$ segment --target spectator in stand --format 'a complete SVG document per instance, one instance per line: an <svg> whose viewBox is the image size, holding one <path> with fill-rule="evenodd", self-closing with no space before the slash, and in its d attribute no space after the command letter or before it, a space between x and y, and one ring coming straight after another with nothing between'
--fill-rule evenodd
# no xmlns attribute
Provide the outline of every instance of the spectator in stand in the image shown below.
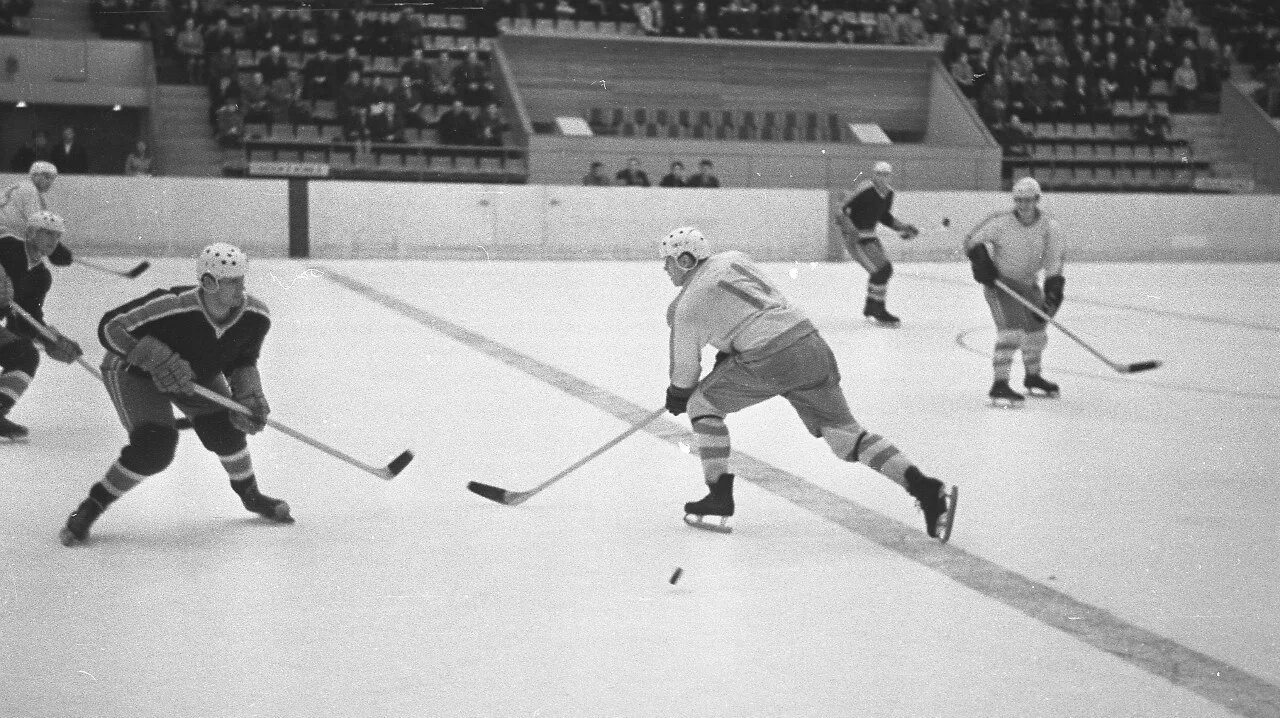
<svg viewBox="0 0 1280 718"><path fill-rule="evenodd" d="M51 151L51 160L61 174L83 174L88 172L88 155L84 146L76 137L76 130L71 126L63 126L61 142L55 144Z"/></svg>
<svg viewBox="0 0 1280 718"><path fill-rule="evenodd" d="M703 39L716 37L716 27L717 19L704 0L699 0L695 4L688 22L688 31L690 37Z"/></svg>
<svg viewBox="0 0 1280 718"><path fill-rule="evenodd" d="M1091 90L1083 74L1077 74L1067 91L1064 99L1066 116L1070 118L1087 118L1091 109Z"/></svg>
<svg viewBox="0 0 1280 718"><path fill-rule="evenodd" d="M216 122L216 136L221 146L225 148L239 147L243 145L245 126L244 115L235 99L228 97L215 114Z"/></svg>
<svg viewBox="0 0 1280 718"><path fill-rule="evenodd" d="M367 77L371 80L370 89L369 104L393 101L396 86L390 78L385 76L372 74Z"/></svg>
<svg viewBox="0 0 1280 718"><path fill-rule="evenodd" d="M402 143L406 142L405 131L405 124L394 102L376 102L371 107L369 111L368 123L371 140L375 142Z"/></svg>
<svg viewBox="0 0 1280 718"><path fill-rule="evenodd" d="M183 28L178 34L175 40L176 49L183 64L187 82L194 84L200 84L204 82L204 68L205 48L203 34L196 26L194 18L187 18L184 23Z"/></svg>
<svg viewBox="0 0 1280 718"><path fill-rule="evenodd" d="M636 157L630 157L627 163L627 166L617 172L615 176L615 180L618 185L627 186L636 186L647 187L651 186L648 176L641 167L640 160Z"/></svg>
<svg viewBox="0 0 1280 718"><path fill-rule="evenodd" d="M343 55L335 60L334 67L334 73L337 78L341 78L341 82L349 81L352 72L357 72L357 80L365 71L365 62L360 56L355 46L348 45L345 50Z"/></svg>
<svg viewBox="0 0 1280 718"><path fill-rule="evenodd" d="M401 76L408 76L413 84L422 92L425 99L427 93L434 89L435 80L433 67L425 58L423 48L415 47L410 51L410 56L401 63L400 72Z"/></svg>
<svg viewBox="0 0 1280 718"><path fill-rule="evenodd" d="M345 120L347 116L354 113L357 108L366 107L369 103L369 98L366 86L362 83L360 73L352 69L347 75L346 80L336 89L334 98L335 106L335 113L339 121Z"/></svg>
<svg viewBox="0 0 1280 718"><path fill-rule="evenodd" d="M1190 57L1184 57L1178 67L1174 72L1171 84L1172 97L1170 103L1172 111L1185 112L1191 109L1195 99L1199 85L1199 78Z"/></svg>
<svg viewBox="0 0 1280 718"><path fill-rule="evenodd" d="M1134 124L1134 135L1139 140L1149 142L1163 142L1167 141L1172 131L1172 125L1169 117L1159 111L1154 101L1148 101L1143 113Z"/></svg>
<svg viewBox="0 0 1280 718"><path fill-rule="evenodd" d="M677 188L686 186L685 169L682 162L678 161L673 161L670 165L670 171L660 179L659 187L675 187Z"/></svg>
<svg viewBox="0 0 1280 718"><path fill-rule="evenodd" d="M232 47L224 44L215 54L207 55L208 60L207 71L210 87L215 87L221 77L236 78L239 72L238 60Z"/></svg>
<svg viewBox="0 0 1280 718"><path fill-rule="evenodd" d="M241 99L241 92L240 87L233 76L222 76L217 79L217 84L210 90L208 118L211 126L217 127L217 111L230 100L238 106Z"/></svg>
<svg viewBox="0 0 1280 718"><path fill-rule="evenodd" d="M424 128L427 123L424 113L425 105L421 88L417 85L409 74L403 74L392 96L392 101L400 110L406 126L411 128L418 129Z"/></svg>
<svg viewBox="0 0 1280 718"><path fill-rule="evenodd" d="M268 93L269 91L260 72L255 71L250 74L248 81L241 86L241 108L244 113L245 123L259 123L271 121L271 116Z"/></svg>
<svg viewBox="0 0 1280 718"><path fill-rule="evenodd" d="M1041 117L1055 121L1060 121L1069 119L1066 102L1069 88L1065 74L1060 74L1056 71L1051 74L1048 82L1044 83L1046 87L1045 100Z"/></svg>
<svg viewBox="0 0 1280 718"><path fill-rule="evenodd" d="M268 52L258 59L257 68L262 75L264 84L269 86L278 79L286 77L290 70L288 60L284 57L280 44L273 44Z"/></svg>
<svg viewBox="0 0 1280 718"><path fill-rule="evenodd" d="M302 72L302 98L311 102L313 107L317 101L333 99L335 88L334 82L335 64L333 59L324 47L320 47L305 61Z"/></svg>
<svg viewBox="0 0 1280 718"><path fill-rule="evenodd" d="M712 172L713 164L711 160L707 159L702 159L699 164L699 171L687 179L686 183L686 187L717 188L721 186L719 180Z"/></svg>
<svg viewBox="0 0 1280 718"><path fill-rule="evenodd" d="M397 57L402 57L410 54L415 47L415 41L420 38L426 29L423 15L419 14L414 7L408 6L402 8L400 13L396 18L394 26L392 46L392 54Z"/></svg>
<svg viewBox="0 0 1280 718"><path fill-rule="evenodd" d="M952 63L950 69L950 73L952 77L959 86L962 92L965 96L970 98L974 97L975 92L974 85L974 74L968 58L967 54L960 54Z"/></svg>
<svg viewBox="0 0 1280 718"><path fill-rule="evenodd" d="M342 129L343 140L353 144L355 153L359 154L369 152L371 148L372 134L369 124L369 108L362 105L352 109L343 120Z"/></svg>
<svg viewBox="0 0 1280 718"><path fill-rule="evenodd" d="M32 164L37 161L52 161L52 148L49 143L47 133L43 130L34 130L30 143L19 148L11 158L10 167L11 171L21 174L27 174Z"/></svg>
<svg viewBox="0 0 1280 718"><path fill-rule="evenodd" d="M988 124L994 124L1004 119L1009 110L1011 99L1008 83L1003 73L995 73L984 86L979 98L980 114L982 108L986 108L987 112L992 113L992 117L995 121L988 119Z"/></svg>
<svg viewBox="0 0 1280 718"><path fill-rule="evenodd" d="M1012 114L1008 123L1001 128L1001 133L997 138L1005 148L1007 156L1025 157L1030 155L1028 143L1035 138L1031 127L1024 123L1019 115Z"/></svg>
<svg viewBox="0 0 1280 718"><path fill-rule="evenodd" d="M311 108L302 100L302 82L298 70L290 70L286 76L278 78L271 83L268 92L268 100L271 107L271 113L274 122L286 122L296 124L304 123L311 119Z"/></svg>
<svg viewBox="0 0 1280 718"><path fill-rule="evenodd" d="M454 64L448 50L442 50L436 58L433 70L436 81L435 87L428 94L428 100L436 104L451 104L457 95L453 82L453 75Z"/></svg>
<svg viewBox="0 0 1280 718"><path fill-rule="evenodd" d="M588 174L583 177L582 181L582 185L587 186L608 186L611 184L608 178L601 173L603 167L603 163L598 161L592 161Z"/></svg>
<svg viewBox="0 0 1280 718"><path fill-rule="evenodd" d="M463 100L464 104L478 106L488 103L494 96L495 86L490 78L487 67L479 60L478 53L474 51L469 51L463 61L453 71L453 84L456 94Z"/></svg>
<svg viewBox="0 0 1280 718"><path fill-rule="evenodd" d="M1032 73L1024 84L1021 95L1021 107L1015 101L1013 110L1028 118L1037 119L1044 117L1049 113L1052 102L1051 91L1048 83L1041 80L1038 74Z"/></svg>
<svg viewBox="0 0 1280 718"><path fill-rule="evenodd" d="M478 131L478 143L487 146L503 146L503 134L507 129L507 124L503 118L497 104L490 102L485 107L477 121Z"/></svg>
<svg viewBox="0 0 1280 718"><path fill-rule="evenodd" d="M442 112L437 122L437 128L441 144L450 145L468 145L476 143L476 122L469 109L465 107L460 99L455 99L449 108Z"/></svg>
<svg viewBox="0 0 1280 718"><path fill-rule="evenodd" d="M236 47L236 36L226 17L220 17L215 25L206 32L204 39L205 52L211 54L219 54L224 47L229 47L234 51Z"/></svg>
<svg viewBox="0 0 1280 718"><path fill-rule="evenodd" d="M126 158L123 173L127 176L152 176L154 172L154 158L150 153L146 140L140 139L136 142L134 150Z"/></svg>

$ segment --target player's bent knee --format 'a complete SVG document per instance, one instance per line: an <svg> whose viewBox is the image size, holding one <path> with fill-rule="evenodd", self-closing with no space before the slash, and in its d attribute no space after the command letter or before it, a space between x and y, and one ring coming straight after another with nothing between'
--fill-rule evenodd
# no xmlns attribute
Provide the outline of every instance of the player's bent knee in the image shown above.
<svg viewBox="0 0 1280 718"><path fill-rule="evenodd" d="M178 433L175 427L156 424L144 424L130 433L130 444L121 451L121 463L130 470L145 476L149 476L163 471L173 460L178 442Z"/></svg>
<svg viewBox="0 0 1280 718"><path fill-rule="evenodd" d="M883 284L888 282L893 273L893 267L892 262L887 262L874 272L870 274L869 279L871 283L878 284Z"/></svg>
<svg viewBox="0 0 1280 718"><path fill-rule="evenodd" d="M21 371L33 377L39 362L39 354L35 346L31 341L21 338L14 339L0 347L0 366L6 371Z"/></svg>
<svg viewBox="0 0 1280 718"><path fill-rule="evenodd" d="M692 422L705 417L714 417L723 420L723 413L714 407L706 398L701 390L697 390L690 398L687 407L687 412Z"/></svg>
<svg viewBox="0 0 1280 718"><path fill-rule="evenodd" d="M231 424L229 412L225 411L220 411L212 413L199 415L192 419L192 426L197 436L205 448L220 456L229 456L243 450L247 445L245 434L237 429Z"/></svg>

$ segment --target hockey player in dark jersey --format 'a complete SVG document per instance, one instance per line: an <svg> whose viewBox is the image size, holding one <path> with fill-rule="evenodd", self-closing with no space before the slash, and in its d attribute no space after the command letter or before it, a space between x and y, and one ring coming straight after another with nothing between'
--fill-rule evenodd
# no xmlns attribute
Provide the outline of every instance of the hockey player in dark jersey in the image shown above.
<svg viewBox="0 0 1280 718"><path fill-rule="evenodd" d="M15 236L12 229L0 230L0 315L6 319L6 326L0 328L0 440L23 441L29 435L27 428L8 419L7 415L30 385L39 363L36 341L40 343L51 358L66 363L72 363L83 354L80 347L73 341L56 333L57 341L46 341L25 319L10 315L9 304L15 303L38 321L44 322L43 303L52 283L51 275L44 261L45 257L58 258L58 264L70 264L72 254L59 243L66 227L61 217L47 210L38 210L25 220L22 237Z"/></svg>
<svg viewBox="0 0 1280 718"><path fill-rule="evenodd" d="M105 313L99 325L99 338L107 352L102 364L103 381L130 439L101 480L92 486L88 496L70 516L59 537L64 545L71 546L86 541L91 525L108 506L147 477L159 473L171 463L179 440L172 406L187 415L200 442L220 459L233 489L248 510L280 523L293 523L288 504L259 492L245 436L263 430L269 410L256 364L270 321L267 306L244 292L246 259L241 249L223 242L205 247L198 260L199 285L157 290ZM194 383L228 396L252 411L253 416L243 415L193 395Z"/></svg>
<svg viewBox="0 0 1280 718"><path fill-rule="evenodd" d="M889 163L883 161L875 163L871 179L861 181L854 188L849 198L835 215L837 223L843 233L846 247L851 257L867 270L869 275L863 316L885 326L896 327L900 322L899 318L887 311L886 304L887 285L893 271L893 265L887 258L883 247L875 232L877 224L889 226L904 239L910 240L919 234L915 225L897 220L891 212L895 190L888 183L893 170Z"/></svg>

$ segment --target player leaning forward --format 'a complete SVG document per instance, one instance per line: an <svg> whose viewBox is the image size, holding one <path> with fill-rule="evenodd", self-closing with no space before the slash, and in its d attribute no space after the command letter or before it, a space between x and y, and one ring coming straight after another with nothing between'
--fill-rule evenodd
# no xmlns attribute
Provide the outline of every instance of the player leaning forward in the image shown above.
<svg viewBox="0 0 1280 718"><path fill-rule="evenodd" d="M890 441L861 427L851 414L840 386L840 376L832 351L809 320L741 252L729 251L711 254L707 240L698 229L687 227L674 230L661 243L660 254L672 283L682 288L668 309L671 367L665 407L676 416L688 410L709 492L705 498L685 504L686 515L727 517L734 515L733 474L729 472L730 439L725 416L779 395L790 401L812 435L824 439L835 454L845 461L862 463L892 479L918 501L924 513L927 533L945 541L950 535L955 493L948 496L943 482L923 475ZM699 381L701 351L708 343L718 351L715 367ZM697 521L694 526L717 528Z"/></svg>
<svg viewBox="0 0 1280 718"><path fill-rule="evenodd" d="M203 445L218 456L245 508L275 521L292 523L288 503L262 494L258 488L245 436L262 430L269 412L256 364L270 321L267 306L245 293L246 255L235 246L219 242L204 249L197 262L198 285L159 289L106 313L99 324L99 338L107 352L102 364L104 383L130 439L102 479L91 487L88 496L70 516L59 537L68 546L85 541L92 524L108 506L146 478L165 469L173 460L178 440L172 405L191 418L194 431ZM253 417L234 412L192 394L196 384L229 396L253 412Z"/></svg>
<svg viewBox="0 0 1280 718"><path fill-rule="evenodd" d="M994 213L977 226L965 239L964 248L970 260L975 279L984 285L984 294L995 322L997 331L993 355L993 384L988 394L994 403L1016 406L1025 400L1023 395L1013 390L1008 383L1014 353L1020 349L1025 369L1024 386L1032 393L1041 392L1048 396L1057 396L1059 386L1041 376L1041 358L1048 341L1045 321L995 285L996 279L1032 303L1043 307L1049 316L1054 315L1062 304L1065 284L1062 231L1058 223L1039 209L1040 185L1035 179L1027 177L1016 181L1012 193L1015 206L1013 210ZM1045 276L1043 292L1038 284L1038 274L1043 269Z"/></svg>

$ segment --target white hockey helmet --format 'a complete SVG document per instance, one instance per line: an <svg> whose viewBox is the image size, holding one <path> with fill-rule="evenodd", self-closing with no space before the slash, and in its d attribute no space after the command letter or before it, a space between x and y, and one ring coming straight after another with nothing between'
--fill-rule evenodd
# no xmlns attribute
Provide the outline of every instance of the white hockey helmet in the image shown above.
<svg viewBox="0 0 1280 718"><path fill-rule="evenodd" d="M65 233L65 223L61 216L49 210L41 210L33 215L28 222L29 228L49 230L61 234Z"/></svg>
<svg viewBox="0 0 1280 718"><path fill-rule="evenodd" d="M678 258L685 253L692 255L696 261L700 261L709 257L711 253L708 242L699 229L692 227L682 227L671 231L660 243L660 258L664 259L668 257Z"/></svg>
<svg viewBox="0 0 1280 718"><path fill-rule="evenodd" d="M44 160L40 160L32 163L29 169L29 175L46 174L55 176L58 174L56 166L52 163Z"/></svg>
<svg viewBox="0 0 1280 718"><path fill-rule="evenodd" d="M1031 177L1023 177L1014 184L1012 190L1012 195L1014 199L1032 199L1041 197L1041 187L1037 180Z"/></svg>
<svg viewBox="0 0 1280 718"><path fill-rule="evenodd" d="M197 261L197 277L202 280L205 275L210 275L217 279L244 277L246 272L247 257L243 251L236 246L226 243L215 243L204 248Z"/></svg>

